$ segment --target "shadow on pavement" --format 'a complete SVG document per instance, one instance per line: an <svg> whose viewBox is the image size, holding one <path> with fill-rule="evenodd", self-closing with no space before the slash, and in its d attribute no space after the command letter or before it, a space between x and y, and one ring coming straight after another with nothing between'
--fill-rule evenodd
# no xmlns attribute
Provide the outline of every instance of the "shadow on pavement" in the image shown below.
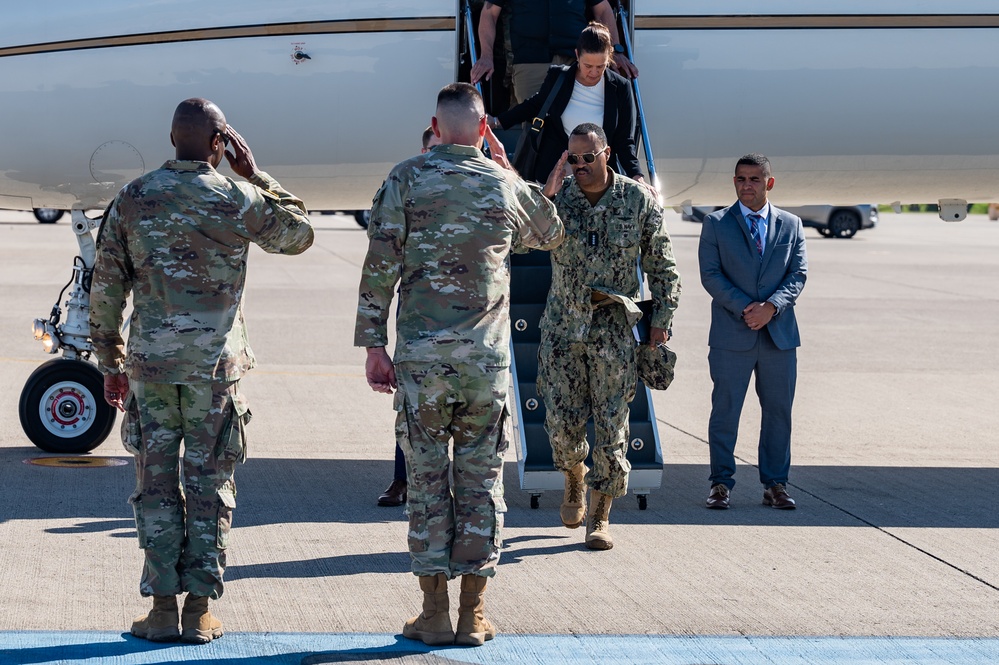
<svg viewBox="0 0 999 665"><path fill-rule="evenodd" d="M648 496L648 510L640 510L633 495L616 500L612 514L617 524L811 526L875 526L889 528L998 528L999 515L990 504L989 491L963 491L967 488L999 487L999 468L793 466L789 490L798 502L798 511L777 511L761 506L762 489L753 466L740 465L730 511L709 511L702 505L708 489L706 465L667 465L664 470L662 487ZM375 499L393 477L391 460L290 459L252 458L237 469L238 504L235 528L285 523L369 523L405 520L403 508L376 507ZM7 449L0 451L0 462L4 469L4 500L0 506L0 523L11 520L80 519L78 525L53 527L50 533L69 534L106 531L113 537L125 536L131 528L132 511L125 501L134 488L133 466L86 468L58 468L21 464L22 459L39 456L37 449ZM530 494L520 490L516 462L505 464L507 526L515 528L556 526L560 491L544 492L537 510L530 509Z"/></svg>

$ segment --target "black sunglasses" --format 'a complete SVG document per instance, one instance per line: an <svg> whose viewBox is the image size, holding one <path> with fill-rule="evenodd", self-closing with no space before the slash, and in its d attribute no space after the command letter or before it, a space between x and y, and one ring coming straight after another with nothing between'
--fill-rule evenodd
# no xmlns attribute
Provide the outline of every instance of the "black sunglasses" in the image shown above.
<svg viewBox="0 0 999 665"><path fill-rule="evenodd" d="M579 163L580 159L587 164L592 164L595 160L597 155L603 152L602 150L596 152L580 154L579 155L570 153L567 157L567 160L570 165L575 165Z"/></svg>
<svg viewBox="0 0 999 665"><path fill-rule="evenodd" d="M224 146L229 147L230 139L225 131L216 129L215 133L220 135L222 139Z"/></svg>

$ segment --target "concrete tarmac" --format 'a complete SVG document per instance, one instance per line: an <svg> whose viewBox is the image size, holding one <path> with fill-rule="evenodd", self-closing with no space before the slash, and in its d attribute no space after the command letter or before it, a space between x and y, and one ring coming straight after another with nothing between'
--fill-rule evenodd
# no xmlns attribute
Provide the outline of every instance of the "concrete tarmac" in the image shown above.
<svg viewBox="0 0 999 665"><path fill-rule="evenodd" d="M502 634L481 650L432 650L397 636L405 619L419 612L420 590L409 570L403 509L375 507L375 497L391 481L393 444L391 399L368 390L363 377L364 350L352 348L356 288L367 237L349 216L315 216L317 244L300 258L251 253L245 310L258 367L243 381L255 417L248 430L250 459L236 471L238 490L225 597L213 606L230 634L200 651L158 647L121 635L149 603L137 594L141 559L127 498L134 486L133 469L116 431L89 456L126 460L124 466L56 468L23 463L47 455L30 444L17 422L18 399L26 378L47 357L29 332L32 319L46 316L70 274L76 243L66 217L56 225L38 225L28 213L0 213L0 523L0 662L208 662L595 662L774 663L903 662L999 662L999 522L993 496L999 486L997 416L999 333L999 225L979 215L951 225L929 214L882 215L881 225L850 240L825 239L808 230L809 277L797 310L802 332L789 490L800 507L787 513L763 507L755 462L760 410L749 392L737 451L740 463L730 511L707 511L709 380L706 357L710 302L698 281L696 251L700 225L667 217L684 286L671 345L680 357L672 388L654 397L666 464L662 485L641 512L633 496L616 501L610 518L615 549L593 553L582 546L583 531L559 526L557 493L546 493L535 511L519 485L513 450L508 456L505 549L485 609Z"/></svg>

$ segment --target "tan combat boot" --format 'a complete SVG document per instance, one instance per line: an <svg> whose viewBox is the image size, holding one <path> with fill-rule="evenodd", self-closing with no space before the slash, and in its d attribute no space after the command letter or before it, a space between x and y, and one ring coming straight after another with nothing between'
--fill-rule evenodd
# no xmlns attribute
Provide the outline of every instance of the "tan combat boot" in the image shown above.
<svg viewBox="0 0 999 665"><path fill-rule="evenodd" d="M197 596L188 592L184 605L181 620L182 631L181 638L185 643L204 644L222 636L223 631L221 622L211 614L208 608L208 596Z"/></svg>
<svg viewBox="0 0 999 665"><path fill-rule="evenodd" d="M176 596L153 596L153 609L147 614L136 619L131 626L131 634L137 637L157 642L175 641L181 636L178 628L179 616Z"/></svg>
<svg viewBox="0 0 999 665"><path fill-rule="evenodd" d="M423 612L405 623L402 634L409 639L419 640L430 646L453 644L455 636L450 619L447 586L447 577L443 572L433 576L418 576L421 589L424 593Z"/></svg>
<svg viewBox="0 0 999 665"><path fill-rule="evenodd" d="M586 494L587 488L583 480L588 470L584 463L580 462L565 473L565 486L563 502L560 507L560 517L562 522L567 528L574 529L582 525L586 514Z"/></svg>
<svg viewBox="0 0 999 665"><path fill-rule="evenodd" d="M484 604L484 594L488 578L475 575L467 574L462 576L459 610L455 641L455 645L481 646L486 641L493 639L496 634L496 629L484 616L483 612Z"/></svg>
<svg viewBox="0 0 999 665"><path fill-rule="evenodd" d="M598 550L610 550L613 546L613 541L609 533L609 514L613 498L608 495L592 490L591 495L591 503L589 512L585 542L587 548Z"/></svg>

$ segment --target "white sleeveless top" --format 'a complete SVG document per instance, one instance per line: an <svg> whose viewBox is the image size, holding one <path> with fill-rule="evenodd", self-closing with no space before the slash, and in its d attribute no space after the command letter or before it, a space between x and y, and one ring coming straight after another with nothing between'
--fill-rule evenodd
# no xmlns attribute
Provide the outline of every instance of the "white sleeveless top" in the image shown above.
<svg viewBox="0 0 999 665"><path fill-rule="evenodd" d="M577 125L588 122L602 126L604 115L605 81L602 77L597 85L589 87L584 85L577 80L574 80L574 88L569 102L561 116L563 126L567 137Z"/></svg>

